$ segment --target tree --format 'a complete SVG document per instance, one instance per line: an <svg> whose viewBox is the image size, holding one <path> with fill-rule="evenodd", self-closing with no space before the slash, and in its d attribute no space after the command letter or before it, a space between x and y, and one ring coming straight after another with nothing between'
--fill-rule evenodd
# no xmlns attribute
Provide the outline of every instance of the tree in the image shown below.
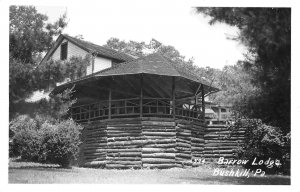
<svg viewBox="0 0 300 192"><path fill-rule="evenodd" d="M54 43L53 38L61 33L62 29L67 25L65 14L54 23L46 23L49 18L45 15L38 13L34 6L10 6L9 21L9 52L10 56L9 61L10 62L9 69L10 74L9 78L10 84L10 104L17 102L29 96L35 89L34 83L38 81L33 80L33 75L42 57L43 52L47 51L52 45Z"/></svg>
<svg viewBox="0 0 300 192"><path fill-rule="evenodd" d="M244 69L252 76L252 84L258 88L257 94L251 96L247 98L247 103L244 107L252 110L244 110L249 117L260 118L265 122L275 126L281 127L285 134L290 131L290 95L291 57L291 9L287 8L195 8L198 12L210 17L210 25L219 22L223 22L240 29L239 35L234 39L241 42L248 47L249 53L243 64Z"/></svg>
<svg viewBox="0 0 300 192"><path fill-rule="evenodd" d="M185 60L185 56L181 55L179 51L174 47L170 45L165 45L155 39L152 39L148 44L142 41L143 42L138 42L130 40L129 42L123 41L125 40L120 40L117 38L110 38L104 46L115 50L118 51L124 52L135 56L142 57L147 55L150 54L158 52L175 62L188 65L192 68L193 62L193 58L188 59L188 61Z"/></svg>
<svg viewBox="0 0 300 192"><path fill-rule="evenodd" d="M47 50L52 46L54 37L60 34L67 24L66 19L66 14L65 14L52 24L53 23L45 23L49 18L45 15L38 13L34 6L10 6L9 21L9 37L10 43L9 50L10 56L21 61L25 63L33 63L37 64L38 61L34 58L38 58L43 52Z"/></svg>
<svg viewBox="0 0 300 192"><path fill-rule="evenodd" d="M34 91L44 90L54 86L57 82L61 82L67 77L74 79L75 77L79 77L85 74L86 66L90 63L91 55L89 54L84 58L74 57L63 63L59 61L50 61L40 64L40 59L45 51L46 51L53 45L54 41L53 39L60 34L66 25L66 16L65 14L54 23L46 23L49 18L45 15L41 14L36 11L35 7L29 6L10 6L10 35L9 80L9 92L10 114L10 119L18 112L20 103L20 105L24 103L25 99L32 95ZM58 99L52 98L56 102L49 101L48 105L57 103Z"/></svg>

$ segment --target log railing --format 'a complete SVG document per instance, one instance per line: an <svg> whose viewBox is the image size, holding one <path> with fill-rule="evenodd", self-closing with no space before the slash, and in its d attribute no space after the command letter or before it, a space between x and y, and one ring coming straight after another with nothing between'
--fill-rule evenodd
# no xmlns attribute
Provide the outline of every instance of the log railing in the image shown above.
<svg viewBox="0 0 300 192"><path fill-rule="evenodd" d="M172 105L171 104L170 99L158 98L144 98L142 103L142 107L140 107L140 98L132 98L130 99L111 100L111 110L109 110L109 101L100 101L100 102L83 105L75 106L71 108L71 116L75 121L80 122L84 122L100 120L112 118L133 117L137 117L141 115L141 108L142 110L142 117L167 117L171 118L173 113ZM190 104L177 104L175 110L175 114L176 118L181 118L189 120L193 120L194 119L199 120L203 120L202 114L199 106L195 106ZM109 111L111 113L109 116Z"/></svg>

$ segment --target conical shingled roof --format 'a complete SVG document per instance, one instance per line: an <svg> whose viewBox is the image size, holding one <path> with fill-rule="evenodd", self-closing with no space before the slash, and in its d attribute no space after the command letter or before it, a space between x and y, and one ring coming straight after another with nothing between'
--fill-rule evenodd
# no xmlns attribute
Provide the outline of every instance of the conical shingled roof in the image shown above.
<svg viewBox="0 0 300 192"><path fill-rule="evenodd" d="M203 84L205 89L207 93L219 91L219 89L214 87L210 83L199 77L189 70L183 67L182 65L175 63L161 55L160 53L155 53L145 57L139 58L132 61L125 62L117 64L110 68L108 68L98 72L85 77L83 77L74 81L66 83L55 88L52 92L57 92L65 87L71 86L73 84L79 84L86 83L87 81L91 82L97 79L101 79L101 77L107 77L120 76L131 75L144 74L165 76L182 78L188 80L197 84Z"/></svg>
<svg viewBox="0 0 300 192"><path fill-rule="evenodd" d="M198 77L194 74L178 64L174 63L158 53L154 53L145 57L137 59L132 61L121 63L112 68L109 68L98 73L94 76L100 76L98 77L105 76L125 75L132 74L153 74L158 75L169 76L182 77L190 80L210 86L208 82L207 82L201 78Z"/></svg>

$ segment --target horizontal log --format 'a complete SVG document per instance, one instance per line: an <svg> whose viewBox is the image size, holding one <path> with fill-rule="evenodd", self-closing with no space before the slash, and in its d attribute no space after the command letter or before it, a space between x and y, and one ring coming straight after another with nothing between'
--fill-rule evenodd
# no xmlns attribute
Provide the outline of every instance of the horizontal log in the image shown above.
<svg viewBox="0 0 300 192"><path fill-rule="evenodd" d="M142 153L152 153L159 152L157 153L164 152L176 152L176 149L172 148L168 149L169 148L142 148Z"/></svg>
<svg viewBox="0 0 300 192"><path fill-rule="evenodd" d="M150 164L155 164L168 163L172 164L175 163L175 157L174 159L166 158L167 159L159 158L142 158L142 163L145 164L149 163Z"/></svg>
<svg viewBox="0 0 300 192"><path fill-rule="evenodd" d="M205 140L202 138L197 138L193 137L192 136L191 141L194 142L204 143Z"/></svg>
<svg viewBox="0 0 300 192"><path fill-rule="evenodd" d="M143 135L148 136L169 136L173 137L177 135L176 134L174 131L174 133L170 132L149 132L143 131Z"/></svg>
<svg viewBox="0 0 300 192"><path fill-rule="evenodd" d="M116 137L127 136L131 136L131 137L135 136L139 136L142 134L140 133L117 133L119 134L113 133L115 134L111 133L109 133L108 132L107 137Z"/></svg>
<svg viewBox="0 0 300 192"><path fill-rule="evenodd" d="M178 145L174 142L175 143L165 144L149 144L143 145L143 147L154 148L173 148L177 146Z"/></svg>
<svg viewBox="0 0 300 192"><path fill-rule="evenodd" d="M136 136L132 137L128 136L123 136L125 137L119 136L121 137L111 137L107 138L107 141L124 141L139 140L144 140L144 137L142 136Z"/></svg>
<svg viewBox="0 0 300 192"><path fill-rule="evenodd" d="M123 146L117 145L114 146L112 145L108 146L107 145L107 150L114 149L136 149L141 148L141 145L127 145Z"/></svg>
<svg viewBox="0 0 300 192"><path fill-rule="evenodd" d="M142 156L142 153L140 152L114 152L108 151L107 154L107 156L114 157L137 157Z"/></svg>
<svg viewBox="0 0 300 192"><path fill-rule="evenodd" d="M225 147L223 148L227 147L229 148L230 147L235 148L239 146L235 143L222 143L224 144L216 143L208 143L204 145L206 146L204 147L209 147L207 148L211 147L213 148L216 147Z"/></svg>
<svg viewBox="0 0 300 192"><path fill-rule="evenodd" d="M176 158L180 157L181 158L186 158L190 159L192 157L191 154L177 153L176 154Z"/></svg>
<svg viewBox="0 0 300 192"><path fill-rule="evenodd" d="M181 147L191 148L191 144L179 142L178 143L177 141L176 146Z"/></svg>
<svg viewBox="0 0 300 192"><path fill-rule="evenodd" d="M121 161L141 161L142 158L140 156L138 157L128 157L124 156L126 157L120 156L108 156L105 158L109 161L114 161L112 160Z"/></svg>
<svg viewBox="0 0 300 192"><path fill-rule="evenodd" d="M109 146L113 145L111 146L118 145L124 146L129 145L139 145L144 144L148 141L142 140L133 140L129 141L117 141L113 142L111 141L107 142L107 145Z"/></svg>
<svg viewBox="0 0 300 192"><path fill-rule="evenodd" d="M156 137L152 139L148 137L145 138L146 144L162 144L175 143L176 141L176 139L174 138L156 138Z"/></svg>
<svg viewBox="0 0 300 192"><path fill-rule="evenodd" d="M167 129L169 130L161 129L144 129L142 130L143 134L145 132L159 132L172 133L176 133L176 131L175 130L171 130Z"/></svg>
<svg viewBox="0 0 300 192"><path fill-rule="evenodd" d="M127 148L121 147L123 148L111 148L105 149L109 152L139 152L140 151L141 153L141 148Z"/></svg>
<svg viewBox="0 0 300 192"><path fill-rule="evenodd" d="M149 125L142 125L142 130L149 130L156 129L167 130L171 130L176 131L175 127L173 126L163 126L151 125L153 126Z"/></svg>
<svg viewBox="0 0 300 192"><path fill-rule="evenodd" d="M144 136L145 139L150 140L159 140L168 139L172 139L176 140L176 136Z"/></svg>
<svg viewBox="0 0 300 192"><path fill-rule="evenodd" d="M193 151L203 151L204 149L204 147L198 147L192 146L191 149Z"/></svg>
<svg viewBox="0 0 300 192"><path fill-rule="evenodd" d="M143 167L152 168L162 169L167 168L171 168L176 167L178 166L174 163L175 164L152 164L147 163L143 164Z"/></svg>
<svg viewBox="0 0 300 192"><path fill-rule="evenodd" d="M115 128L122 127L120 128L131 127L139 127L140 128L141 127L141 123L136 123L132 122L134 123L113 123L115 124L111 123L113 124L109 124L108 123L107 128Z"/></svg>
<svg viewBox="0 0 300 192"><path fill-rule="evenodd" d="M130 133L137 134L142 133L141 130L113 130L115 131L108 130L107 133L108 135L115 134L126 133Z"/></svg>
<svg viewBox="0 0 300 192"><path fill-rule="evenodd" d="M142 162L140 160L134 161L123 161L113 160L109 160L108 159L107 164L112 164L127 165L141 165Z"/></svg>
<svg viewBox="0 0 300 192"><path fill-rule="evenodd" d="M178 142L188 144L190 145L191 144L191 140L189 139L184 139L177 137L176 140L177 144Z"/></svg>
<svg viewBox="0 0 300 192"><path fill-rule="evenodd" d="M191 135L192 134L188 133L179 132L175 135L180 136L191 137Z"/></svg>
<svg viewBox="0 0 300 192"><path fill-rule="evenodd" d="M140 123L144 126L146 125L150 125L150 126L154 125L157 126L155 125L167 127L171 126L171 127L175 126L175 122L169 122L155 121L143 121Z"/></svg>
<svg viewBox="0 0 300 192"><path fill-rule="evenodd" d="M140 168L143 166L141 164L137 165L127 165L113 164L106 164L106 166L105 167L109 169L123 169L136 168Z"/></svg>
<svg viewBox="0 0 300 192"><path fill-rule="evenodd" d="M142 154L142 158L169 158L174 159L175 157L175 153L145 153L147 154L143 153Z"/></svg>
<svg viewBox="0 0 300 192"><path fill-rule="evenodd" d="M176 150L183 151L191 151L191 147L182 147L176 146Z"/></svg>
<svg viewBox="0 0 300 192"><path fill-rule="evenodd" d="M216 139L214 140L205 140L205 143L228 143L232 144L243 143L243 141L241 140L226 140Z"/></svg>

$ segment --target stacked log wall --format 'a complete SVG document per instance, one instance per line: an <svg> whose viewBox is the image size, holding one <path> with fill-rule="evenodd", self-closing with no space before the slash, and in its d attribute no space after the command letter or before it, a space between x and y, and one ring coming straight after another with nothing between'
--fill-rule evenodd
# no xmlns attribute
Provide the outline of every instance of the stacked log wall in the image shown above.
<svg viewBox="0 0 300 192"><path fill-rule="evenodd" d="M244 139L245 129L241 129L232 133L229 129L228 126L224 125L207 125L204 137L205 142L204 151L204 156L206 160L210 161L214 161L220 157L229 158L236 158L237 156L237 150L240 145L244 142Z"/></svg>
<svg viewBox="0 0 300 192"><path fill-rule="evenodd" d="M85 166L90 166L94 167L105 166L106 162L107 150L106 152L107 144L107 127L106 122L96 121L98 122L95 122L83 125L85 127L82 131L82 143L80 149L80 164L82 164Z"/></svg>
<svg viewBox="0 0 300 192"><path fill-rule="evenodd" d="M236 150L238 146L242 144L245 130L240 130L230 136L230 132L227 126L218 125L208 126L200 122L190 121L180 119L164 118L139 118L117 119L105 120L94 122L84 124L84 128L82 132L82 144L80 148L80 155L79 162L81 166L94 167L102 167L114 169L121 168L161 168L184 167L195 166L200 164L192 164L192 160L199 159L207 161L213 161L220 157L233 158L236 156Z"/></svg>
<svg viewBox="0 0 300 192"><path fill-rule="evenodd" d="M107 121L107 161L106 168L116 169L117 168L141 168L142 164L142 148L144 141L142 133L141 125L141 121L138 119L132 119L128 120L124 119L113 120Z"/></svg>
<svg viewBox="0 0 300 192"><path fill-rule="evenodd" d="M176 134L175 123L173 119L159 119L150 118L142 120L142 134L145 142L142 148L142 166L146 168L171 168L176 166Z"/></svg>
<svg viewBox="0 0 300 192"><path fill-rule="evenodd" d="M176 120L176 163L178 167L182 167L191 166L192 164L192 139L192 128L193 124L191 121L183 120Z"/></svg>
<svg viewBox="0 0 300 192"><path fill-rule="evenodd" d="M193 122L192 131L192 135L191 139L192 145L192 152L193 162L196 162L193 160L197 159L197 160L205 158L204 157L204 144L205 146L204 134L206 129L206 125L200 122ZM198 163L194 163L193 166L197 166L201 164Z"/></svg>

